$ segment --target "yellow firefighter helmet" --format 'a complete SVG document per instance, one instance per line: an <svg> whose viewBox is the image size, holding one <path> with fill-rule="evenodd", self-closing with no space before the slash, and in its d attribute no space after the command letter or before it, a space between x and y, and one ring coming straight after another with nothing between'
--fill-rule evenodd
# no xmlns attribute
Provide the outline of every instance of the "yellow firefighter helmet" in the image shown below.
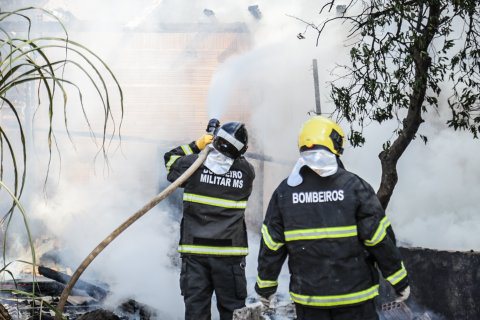
<svg viewBox="0 0 480 320"><path fill-rule="evenodd" d="M312 150L318 147L325 147L333 153L339 156L343 153L344 133L340 126L332 120L323 116L313 116L303 124L298 137L298 146L300 151Z"/></svg>

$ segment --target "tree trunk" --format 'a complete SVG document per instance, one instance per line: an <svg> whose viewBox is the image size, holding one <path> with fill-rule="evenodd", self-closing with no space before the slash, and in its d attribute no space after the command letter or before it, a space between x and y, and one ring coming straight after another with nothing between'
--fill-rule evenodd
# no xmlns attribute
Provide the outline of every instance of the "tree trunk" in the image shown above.
<svg viewBox="0 0 480 320"><path fill-rule="evenodd" d="M398 136L389 148L381 152L379 156L381 162L382 170L381 184L377 192L377 195L384 209L386 209L398 180L397 167L397 162L416 135L419 127L424 120L422 118L422 106L426 95L429 67L431 63L431 58L428 53L428 49L440 24L439 18L443 9L438 1L433 0L428 2L429 10L428 19L425 26L420 25L423 19L419 19L418 32L420 35L412 45L411 49L411 53L414 60L415 70L415 78L411 96L407 115L403 121L403 127ZM418 13L420 17L423 13L423 7L420 5Z"/></svg>

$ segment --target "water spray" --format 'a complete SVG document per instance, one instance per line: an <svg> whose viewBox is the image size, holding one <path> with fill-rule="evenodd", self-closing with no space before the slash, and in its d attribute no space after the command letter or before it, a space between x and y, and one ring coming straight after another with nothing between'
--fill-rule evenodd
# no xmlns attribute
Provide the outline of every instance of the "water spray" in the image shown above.
<svg viewBox="0 0 480 320"><path fill-rule="evenodd" d="M176 180L146 204L112 232L86 257L76 270L63 290L57 307L55 319L58 320L62 319L63 312L68 296L79 278L94 259L116 238L131 225L151 209L168 196L187 180L203 163L206 159L211 148L205 148L199 155L195 162ZM213 131L220 125L217 119L211 119L207 128L207 131L211 133L209 129Z"/></svg>

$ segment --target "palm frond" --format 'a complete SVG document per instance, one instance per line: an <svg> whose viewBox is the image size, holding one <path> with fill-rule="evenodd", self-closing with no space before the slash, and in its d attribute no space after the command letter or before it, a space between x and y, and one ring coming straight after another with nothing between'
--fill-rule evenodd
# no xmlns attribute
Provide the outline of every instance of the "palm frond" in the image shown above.
<svg viewBox="0 0 480 320"><path fill-rule="evenodd" d="M0 271L9 274L13 279L13 275L8 269L11 263L7 261L8 231L14 213L19 212L22 216L30 248L34 277L36 260L34 246L26 212L20 202L27 181L28 145L33 137L26 133L24 121L32 121L46 106L47 134L41 137L47 141L48 163L46 167L44 187L46 187L52 161L52 154L56 149L61 162L60 150L55 135L57 125L54 121L54 115L63 115L63 126L69 139L73 143L69 129L68 112L71 102L69 95L72 89L81 110L86 127L95 143L96 137L84 103L84 87L80 85L66 76L66 67L88 79L87 84L92 86L103 110L101 142L96 156L101 153L108 162L107 153L115 136L120 135L124 111L124 99L121 87L112 70L96 53L79 43L70 39L64 24L52 13L42 8L28 7L8 12L0 12L0 107L3 115L9 113L14 121L8 126L0 126L0 192L5 192L11 201L1 219L0 223L3 228L3 266ZM62 28L63 36L33 36L36 26L30 17L33 12L40 12L54 19ZM11 97L13 93L24 92L24 86L36 86L36 101L25 107L34 110L32 119L23 118L16 100ZM5 22L13 18L19 20L25 28L11 33ZM37 299L35 292L27 293L16 290L10 291ZM120 110L114 112L114 100ZM58 52L64 52L59 59ZM113 90L109 84L114 83ZM116 95L114 99L112 90Z"/></svg>

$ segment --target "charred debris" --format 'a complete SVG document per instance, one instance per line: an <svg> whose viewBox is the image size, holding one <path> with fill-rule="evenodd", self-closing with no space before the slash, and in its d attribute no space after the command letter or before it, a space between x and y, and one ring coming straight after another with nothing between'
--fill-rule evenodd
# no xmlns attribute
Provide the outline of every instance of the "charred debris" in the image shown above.
<svg viewBox="0 0 480 320"><path fill-rule="evenodd" d="M19 280L2 281L0 296L0 320L34 320L38 319L51 320L55 318L55 309L63 289L70 279L69 275L44 266L38 266L36 277ZM93 284L79 279L68 299L63 314L70 320L112 320L135 319L139 320L162 319L160 312L149 306L138 302L133 299L128 299L119 303L113 310L104 310L104 303L110 292L107 284Z"/></svg>
<svg viewBox="0 0 480 320"><path fill-rule="evenodd" d="M377 300L379 311L383 320L449 320L454 319L475 320L480 319L480 305L477 300L480 295L480 271L480 252L441 251L422 248L400 248L411 281L412 291L411 297L406 304L391 303L396 297L389 286L381 283L379 296ZM50 306L55 307L66 283L70 280L70 275L40 265L34 282L32 278L25 280L3 281L1 285L0 320L33 320L42 319L49 320L54 318L54 312ZM69 320L105 320L132 319L139 320L168 319L162 312L132 299L125 300L110 310L104 310L104 303L110 292L108 285L79 280L68 299L64 311ZM259 304L254 297L247 298L247 307L238 311L233 319L239 320L294 319L294 307L289 303L288 294L280 297L278 304L271 310L261 310ZM35 292L36 300L24 294L17 294L15 290L30 293Z"/></svg>

